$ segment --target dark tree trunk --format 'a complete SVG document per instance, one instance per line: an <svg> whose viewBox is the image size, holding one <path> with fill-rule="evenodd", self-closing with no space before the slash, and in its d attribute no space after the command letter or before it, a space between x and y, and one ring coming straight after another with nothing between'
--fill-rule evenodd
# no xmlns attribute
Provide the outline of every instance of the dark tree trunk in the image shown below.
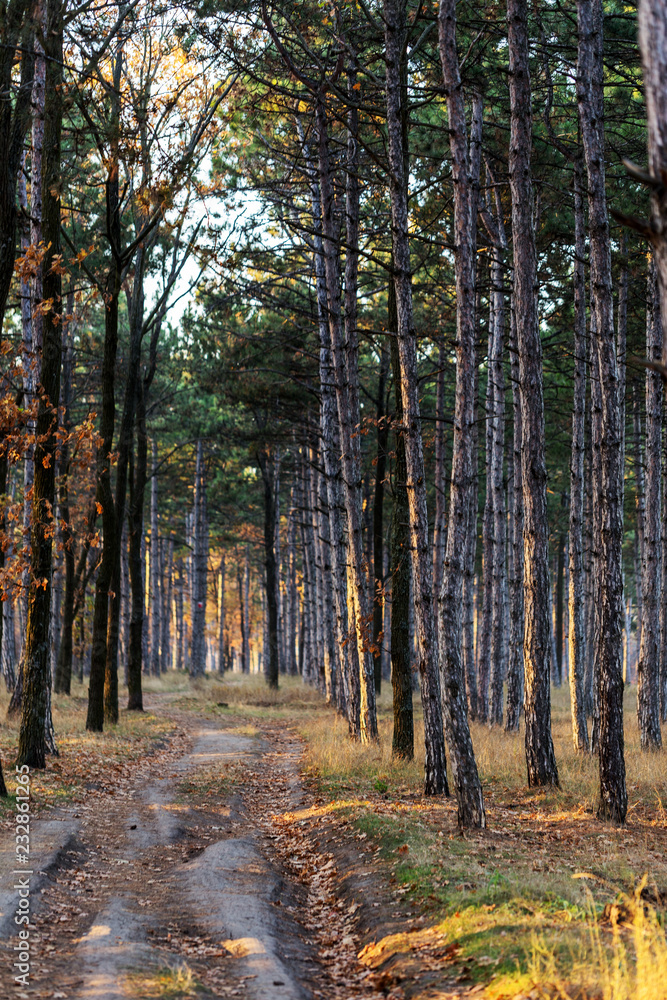
<svg viewBox="0 0 667 1000"><path fill-rule="evenodd" d="M531 169L532 113L526 0L507 0L511 114L509 172L511 188L514 271L513 293L519 362L522 426L522 475L524 510L524 603L525 607L524 642L526 745L527 775L529 786L558 785L558 773L552 741L549 674L549 648L550 644L547 489L541 340L537 312L537 271Z"/></svg>
<svg viewBox="0 0 667 1000"><path fill-rule="evenodd" d="M266 577L265 581L268 625L268 656L266 650L264 667L266 680L270 688L279 689L278 624L277 577L276 566L275 543L276 530L275 499L273 487L273 464L268 454L259 452L257 456L264 484L264 532Z"/></svg>
<svg viewBox="0 0 667 1000"><path fill-rule="evenodd" d="M113 561L109 610L105 671L104 710L105 721L114 725L118 720L118 655L120 631L122 590L122 571L121 567L129 459L132 443L138 381L140 377L140 366L144 303L143 279L145 260L145 249L142 245L136 253L132 300L129 304L130 324L130 344L123 410L118 440L118 454L116 472L115 519L115 546Z"/></svg>
<svg viewBox="0 0 667 1000"><path fill-rule="evenodd" d="M392 753L394 757L410 760L414 757L414 734L409 617L410 585L409 514L404 434L402 430L403 418L402 397L400 387L400 364L396 339L393 333L397 325L395 295L392 281L389 287L388 329L390 336L390 351L394 385L395 403L396 451L394 472L391 547L392 584L391 591L391 675L393 699L393 726Z"/></svg>
<svg viewBox="0 0 667 1000"><path fill-rule="evenodd" d="M53 512L55 508L55 470L62 345L62 280L59 268L54 266L60 252L60 206L62 95L63 77L62 66L63 12L61 0L48 0L46 11L45 49L47 65L44 150L42 167L43 187L42 227L46 250L43 269L43 297L51 306L44 317L41 374L42 392L37 416L31 540L31 570L24 668L24 688L17 763L43 769L50 734L47 730L47 717L50 695L50 672L49 668L51 596Z"/></svg>
<svg viewBox="0 0 667 1000"><path fill-rule="evenodd" d="M408 95L407 66L405 58L406 12L404 0L384 0L386 63L386 101L389 150L389 167L392 226L392 263L397 325L393 334L397 340L400 369L399 383L402 399L411 549L413 568L413 602L417 639L417 651L425 736L425 794L439 794L447 792L446 756L443 732L443 708L436 652L436 636L432 582L432 559L429 536L426 487L419 398L416 340L413 312L408 210Z"/></svg>
<svg viewBox="0 0 667 1000"><path fill-rule="evenodd" d="M71 684L73 644L75 564L74 540L70 522L69 493L69 443L66 436L62 445L60 467L59 514L63 525L62 538L65 580L61 635L55 674L54 689L56 693L70 694ZM72 367L71 319L64 328L64 354L63 358L61 403L63 412L63 428L66 435L70 434L71 426L70 414ZM67 313L71 317L73 309L73 297L70 292L67 301Z"/></svg>
<svg viewBox="0 0 667 1000"><path fill-rule="evenodd" d="M129 454L130 492L128 523L129 566L131 589L131 602L128 671L128 710L143 711L142 678L144 607L144 579L142 553L144 496L147 480L147 463L148 445L146 429L145 394L143 382L138 378L136 386L136 459L131 449Z"/></svg>
<svg viewBox="0 0 667 1000"><path fill-rule="evenodd" d="M661 374L648 368L646 374L646 427L645 460L646 470L644 544L642 567L642 592L643 614L638 670L637 710L641 747L647 750L659 749L662 744L660 724L660 628L661 564L661 506L660 501L661 479L662 423L663 388ZM662 330L655 263L650 260L647 287L646 356L649 361L660 362L662 347Z"/></svg>
<svg viewBox="0 0 667 1000"><path fill-rule="evenodd" d="M473 443L474 396L476 387L475 366L475 257L479 174L469 150L464 101L456 43L456 0L441 0L438 13L439 49L447 106L454 195L454 228L456 295L456 392L454 416L454 434L448 532L441 592L439 596L439 624L438 645L445 717L445 728L450 751L460 827L484 827L486 823L484 804L469 728L462 656L462 625L463 583L469 531L472 525Z"/></svg>
<svg viewBox="0 0 667 1000"><path fill-rule="evenodd" d="M389 352L384 345L381 349L381 359L378 386L376 417L377 421L377 448L373 513L373 562L374 584L373 633L375 690L378 695L381 691L382 669L384 595L384 538L383 521L387 447L389 428L385 408L386 387L389 365Z"/></svg>
<svg viewBox="0 0 667 1000"><path fill-rule="evenodd" d="M100 427L101 442L97 455L97 502L102 506L103 537L102 558L96 581L94 606L88 708L86 728L92 731L103 731L110 590L112 586L118 546L116 536L116 514L111 484L111 457L115 419L115 382L118 339L118 313L121 284L121 265L119 255L121 237L119 171L120 87L122 65L122 51L115 54L114 71L114 85L110 129L111 137L106 188L108 240L111 259L105 292L105 330L102 372L102 401Z"/></svg>
<svg viewBox="0 0 667 1000"><path fill-rule="evenodd" d="M518 732L524 692L524 562L523 529L524 519L522 473L522 427L519 359L516 335L516 320L512 301L510 320L510 355L512 386L513 430L512 469L512 502L511 573L509 581L509 616L510 620L507 688L507 708L505 729L509 732Z"/></svg>
<svg viewBox="0 0 667 1000"><path fill-rule="evenodd" d="M577 97L588 178L589 235L592 300L596 320L594 342L600 377L601 416L600 479L594 484L600 529L600 569L596 599L599 626L596 630L596 656L600 721L599 744L600 800L598 810L599 817L623 824L627 810L627 793L625 777L623 715L622 635L624 616L622 566L624 457L617 352L613 320L613 295L611 275L611 251L605 187L604 119L603 13L601 0L578 0L578 36Z"/></svg>
<svg viewBox="0 0 667 1000"><path fill-rule="evenodd" d="M576 160L574 167L575 262L574 269L574 371L571 457L570 466L569 576L569 674L572 728L574 746L577 751L588 751L589 747L584 690L584 675L586 640L584 624L584 579L583 546L585 428L586 376L586 313L585 290L585 237L581 166Z"/></svg>
<svg viewBox="0 0 667 1000"><path fill-rule="evenodd" d="M0 22L0 92L3 96L0 106L0 143L4 154L0 171L0 329L3 325L6 305L14 273L17 229L17 186L24 141L31 119L31 98L34 69L34 31L31 17L32 5L28 0L18 0L3 9L3 16ZM18 96L13 104L10 98L14 84L14 64L18 44L22 51Z"/></svg>

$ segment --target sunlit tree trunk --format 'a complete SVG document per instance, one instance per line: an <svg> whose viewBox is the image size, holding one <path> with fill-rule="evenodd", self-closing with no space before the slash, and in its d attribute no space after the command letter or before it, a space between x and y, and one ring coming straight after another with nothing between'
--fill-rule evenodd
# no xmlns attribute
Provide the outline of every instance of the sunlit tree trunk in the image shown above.
<svg viewBox="0 0 667 1000"><path fill-rule="evenodd" d="M354 620L360 679L360 717L359 731L362 742L377 740L377 725L373 663L371 649L371 615L364 569L360 435L358 431L360 425L358 375L357 308L358 230L359 221L358 160L355 115L350 111L346 193L345 324L341 323L339 269L334 212L334 194L329 155L326 112L320 96L317 102L317 116L322 239L327 296L327 308L339 423L342 478L348 529L348 552L351 589L348 596L349 616Z"/></svg>

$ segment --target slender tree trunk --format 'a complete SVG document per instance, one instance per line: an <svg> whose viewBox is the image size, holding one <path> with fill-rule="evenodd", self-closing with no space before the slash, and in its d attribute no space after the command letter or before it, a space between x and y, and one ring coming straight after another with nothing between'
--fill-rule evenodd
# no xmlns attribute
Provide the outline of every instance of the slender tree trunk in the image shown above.
<svg viewBox="0 0 667 1000"><path fill-rule="evenodd" d="M340 443L341 436L336 395L334 366L332 357L327 284L322 236L322 197L317 172L312 162L300 123L297 118L297 125L307 167L310 185L313 222L313 257L315 274L320 348L319 359L320 393L320 430L322 455L326 480L336 625L336 638L340 653L341 679L339 694L347 716L350 736L354 739L360 739L360 679L357 644L348 641L354 622L350 623L348 615L347 553L346 549ZM299 654L300 659L304 650L300 643Z"/></svg>
<svg viewBox="0 0 667 1000"><path fill-rule="evenodd" d="M493 411L494 407L493 388L494 384L491 374L491 359L493 351L493 328L491 323L488 338L487 384L485 402L485 499L482 520L482 540L481 617L478 623L477 634L478 638L477 647L477 716L480 722L489 722L489 694L492 620L493 606L493 536L494 520L492 478L491 472L493 439Z"/></svg>
<svg viewBox="0 0 667 1000"><path fill-rule="evenodd" d="M190 673L192 677L203 676L205 669L205 628L207 581L207 565L205 535L206 530L205 519L205 476L203 464L203 448L202 441L198 439L196 449L196 460L194 490L192 561L192 602L191 607L192 639ZM249 655L245 660L249 670Z"/></svg>
<svg viewBox="0 0 667 1000"><path fill-rule="evenodd" d="M588 751L590 747L588 734L584 693L584 674L586 643L584 624L584 586L583 541L585 430L586 366L585 237L582 167L579 161L574 162L574 178L575 263L574 268L574 360L572 442L570 465L569 573L569 678L573 742L576 751Z"/></svg>
<svg viewBox="0 0 667 1000"><path fill-rule="evenodd" d="M115 381L118 338L118 314L121 285L121 265L118 256L121 240L119 170L120 84L123 57L122 44L114 57L112 105L110 127L111 138L106 192L110 263L105 294L105 330L102 372L102 400L100 426L101 443L97 453L97 501L102 508L103 535L102 558L96 579L88 707L86 729L102 732L104 720L104 693L107 657L107 638L110 596L117 550L115 505L111 485L111 457L115 418Z"/></svg>
<svg viewBox="0 0 667 1000"><path fill-rule="evenodd" d="M62 428L65 436L61 447L59 499L59 515L62 528L62 541L65 583L61 632L54 682L54 692L70 695L71 683L73 644L75 563L74 544L69 503L70 450L68 436L71 430L70 408L71 404L73 352L71 318L63 325L63 355L61 397L62 417ZM67 314L71 317L73 312L73 295L70 291L67 297Z"/></svg>
<svg viewBox="0 0 667 1000"><path fill-rule="evenodd" d="M509 652L508 663L506 732L518 732L524 692L524 560L523 532L524 518L522 476L522 423L520 377L515 314L512 300L510 320L510 354L512 389L513 429L512 478L513 485L512 496L511 576L509 583Z"/></svg>
<svg viewBox="0 0 667 1000"><path fill-rule="evenodd" d="M62 281L59 268L54 266L60 250L60 200L63 63L63 13L61 0L47 0L45 41L46 51L46 90L44 155L42 166L43 188L43 235L47 248L44 260L43 297L51 305L44 317L41 381L43 392L38 408L31 534L31 580L29 596L23 698L17 764L43 769L50 737L50 679L49 663L53 511L55 507L55 474L57 414L60 392L62 337L61 319Z"/></svg>
<svg viewBox="0 0 667 1000"><path fill-rule="evenodd" d="M248 544L245 545L244 562L243 593L244 598L243 603L244 624L243 639L243 655L247 671L250 672L251 668L250 641L250 549Z"/></svg>
<svg viewBox="0 0 667 1000"><path fill-rule="evenodd" d="M383 621L384 613L384 484L386 473L386 464L389 427L385 408L386 386L389 369L389 351L384 344L381 349L376 415L377 423L377 452L375 468L375 482L373 512L373 567L374 581L373 636L374 676L376 693L380 695L382 678Z"/></svg>
<svg viewBox="0 0 667 1000"><path fill-rule="evenodd" d="M635 509L636 513L633 551L634 561L634 576L637 612L637 645L640 646L643 620L642 566L644 559L645 486L644 477L644 462L641 443L642 435L641 414L638 387L636 379L632 385L633 431L633 457L635 484Z"/></svg>
<svg viewBox="0 0 667 1000"><path fill-rule="evenodd" d="M651 186L652 215L650 237L656 264L663 325L662 365L667 367L667 195L664 180L667 169L667 90L664 83L667 78L667 10L662 0L641 0L638 11L639 43L642 57L644 90L647 110L649 171L653 179Z"/></svg>
<svg viewBox="0 0 667 1000"><path fill-rule="evenodd" d="M411 658L409 626L410 581L411 566L410 559L409 505L407 491L407 474L403 425L403 408L400 381L400 364L397 339L394 333L397 327L396 300L393 284L390 280L388 292L388 327L390 338L390 352L394 383L396 436L391 539L392 588L391 593L391 674L393 701L393 724L392 755L397 758L412 760L414 756L414 733Z"/></svg>
<svg viewBox="0 0 667 1000"><path fill-rule="evenodd" d="M128 673L128 710L143 711L142 680L143 642L145 613L144 602L144 563L142 555L143 529L143 502L147 479L148 447L146 427L144 380L138 379L136 389L136 461L130 450L130 496L128 524L129 562L131 589L131 604Z"/></svg>
<svg viewBox="0 0 667 1000"><path fill-rule="evenodd" d="M548 533L542 359L542 349L537 311L537 271L531 169L532 113L526 0L507 0L511 114L509 172L511 189L514 271L513 296L518 349L522 427L522 474L524 513L524 641L526 745L528 786L558 785L558 773L552 741L549 675L549 606Z"/></svg>
<svg viewBox="0 0 667 1000"><path fill-rule="evenodd" d="M662 462L662 515L661 519L662 531L662 583L660 609L660 709L662 722L667 721L667 422L663 421Z"/></svg>
<svg viewBox="0 0 667 1000"><path fill-rule="evenodd" d="M445 377L446 353L444 337L440 337L438 344L438 366L436 384L436 397L434 445L435 471L435 513L433 539L434 560L433 569L433 587L436 600L436 614L437 612L437 596L441 588L446 542L446 506L445 433Z"/></svg>
<svg viewBox="0 0 667 1000"><path fill-rule="evenodd" d="M605 184L603 78L603 17L601 0L578 0L578 34L577 96L588 178L589 229L592 300L596 319L594 342L599 366L602 426L600 454L600 480L595 484L600 528L600 573L596 598L599 627L596 631L596 653L600 723L599 750L600 791L599 817L620 823L624 822L627 810L623 733L622 631L623 623L622 558L623 524L623 480L624 462L619 377L613 321L613 296L611 276L611 255Z"/></svg>
<svg viewBox="0 0 667 1000"><path fill-rule="evenodd" d="M149 606L150 636L150 660L149 673L156 677L160 676L161 597L160 546L158 508L158 491L157 474L158 456L156 440L153 436L151 443L150 523L150 547L149 570L150 589ZM197 484L195 486L195 497L197 497ZM195 561L197 558L197 553L195 548ZM196 475L196 484L198 480Z"/></svg>
<svg viewBox="0 0 667 1000"><path fill-rule="evenodd" d="M280 669L278 647L278 611L276 557L275 551L276 523L273 462L268 454L258 451L257 457L261 472L264 486L264 540L266 576L265 580L268 626L268 652L265 648L265 657L264 670L267 683L270 688L278 689Z"/></svg>
<svg viewBox="0 0 667 1000"><path fill-rule="evenodd" d="M396 308L398 353L400 366L400 385L403 411L402 426L405 449L414 595L413 602L417 639L417 653L425 736L425 794L447 793L446 758L443 730L443 711L440 680L437 663L432 578L432 558L429 535L426 486L419 401L418 369L412 297L408 204L408 147L407 66L404 59L406 13L404 0L384 0L386 63L386 100L389 149L389 167L392 226L392 266ZM449 689L445 702L451 708L452 696L465 699L465 688ZM457 732L450 727L448 735L456 741ZM456 761L455 771L463 761Z"/></svg>
<svg viewBox="0 0 667 1000"><path fill-rule="evenodd" d="M661 553L661 474L663 390L661 374L648 368L646 374L646 480L644 534L644 548L642 566L642 593L643 615L638 667L637 710L641 747L648 750L659 749L662 744L660 724L660 655ZM660 319L660 305L655 264L653 258L649 264L647 289L646 356L649 361L660 362L662 347L662 325Z"/></svg>
<svg viewBox="0 0 667 1000"><path fill-rule="evenodd" d="M489 366L489 376L493 385L492 393L493 409L491 414L492 446L490 467L493 519L493 574L490 660L491 668L491 697L489 723L503 725L503 685L507 664L505 626L506 608L505 601L506 579L506 529L507 515L505 497L504 468L505 412L505 385L503 363L505 324L504 278L504 252L506 245L501 204L497 197L496 237L492 252L491 284L493 333Z"/></svg>
<svg viewBox="0 0 667 1000"><path fill-rule="evenodd" d="M445 711L445 727L451 756L460 827L485 827L486 820L482 793L469 730L462 660L462 609L467 535L472 526L474 465L472 428L475 409L475 259L479 174L479 159L476 166L469 150L464 101L456 45L456 8L454 0L441 0L438 13L439 47L447 105L454 194L454 229L457 320L456 343L456 393L454 415L454 434L448 531L442 587L439 599L439 659ZM478 136L471 134L471 149ZM478 126L481 139L481 113Z"/></svg>
<svg viewBox="0 0 667 1000"><path fill-rule="evenodd" d="M335 232L334 193L329 158L326 113L322 99L318 97L317 112L323 255L328 299L328 315L340 432L340 446L343 486L348 525L348 541L357 653L360 673L360 737L363 742L375 741L377 737L374 678L370 639L371 621L366 578L363 566L363 538L361 460L359 427L360 423L358 389L356 310L358 244L358 194L356 132L353 115L350 125L346 202L347 233L345 313L345 345L340 314L338 260Z"/></svg>
<svg viewBox="0 0 667 1000"><path fill-rule="evenodd" d="M225 552L223 551L220 558L220 563L218 577L218 585L219 589L218 596L218 671L222 676L227 668L225 652L225 589L226 565Z"/></svg>

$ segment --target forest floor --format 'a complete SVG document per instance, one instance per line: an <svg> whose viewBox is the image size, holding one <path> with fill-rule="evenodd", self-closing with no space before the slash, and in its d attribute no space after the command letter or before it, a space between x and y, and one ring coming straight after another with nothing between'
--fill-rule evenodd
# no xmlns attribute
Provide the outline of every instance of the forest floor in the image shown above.
<svg viewBox="0 0 667 1000"><path fill-rule="evenodd" d="M475 726L473 736L486 791L488 830L459 835L453 802L421 796L421 754L410 764L391 763L389 691L380 698L380 745L368 749L348 744L344 725L315 692L288 678L274 694L257 678L207 678L193 685L185 676L170 675L148 682L143 716L123 712L118 728L102 735L86 734L84 690L54 702L60 756L32 781L30 988L15 983L14 777L11 764L17 737L10 723L0 725L0 747L11 796L0 812L0 997L71 998L75 1000L219 997L277 1000L306 997L341 998L567 997L654 1000L667 996L667 948L660 921L667 898L667 816L663 809L667 768L663 754L642 755L636 747L630 690L626 739L631 807L626 828L599 825L594 816L595 763L569 750L566 692L554 692L554 734L561 771L561 790L525 790L521 738Z"/></svg>

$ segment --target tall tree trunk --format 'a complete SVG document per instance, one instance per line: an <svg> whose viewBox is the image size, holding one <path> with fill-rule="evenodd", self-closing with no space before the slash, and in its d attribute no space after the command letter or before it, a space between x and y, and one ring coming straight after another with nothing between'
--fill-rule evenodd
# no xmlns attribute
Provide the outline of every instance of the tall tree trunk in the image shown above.
<svg viewBox="0 0 667 1000"><path fill-rule="evenodd" d="M147 481L148 445L146 429L145 394L143 380L138 378L136 388L136 460L130 450L130 495L128 523L129 565L131 588L131 605L128 670L128 710L143 711L142 678L143 644L145 611L144 604L144 564L142 555L144 494Z"/></svg>
<svg viewBox="0 0 667 1000"><path fill-rule="evenodd" d="M243 601L244 626L243 637L243 656L247 671L250 672L251 668L250 639L250 553L249 544L246 543L244 552Z"/></svg>
<svg viewBox="0 0 667 1000"><path fill-rule="evenodd" d="M490 316L492 332L489 366L489 378L492 383L492 412L488 415L491 422L491 459L489 467L493 517L492 600L490 657L491 692L489 723L502 725L503 711L503 683L505 678L507 638L505 632L506 610L505 594L506 588L506 525L507 519L504 476L505 402L505 387L503 363L505 324L504 275L504 254L506 243L501 203L495 187L496 215L492 253L491 282L492 307Z"/></svg>
<svg viewBox="0 0 667 1000"><path fill-rule="evenodd" d="M345 311L345 330L341 324L337 249L335 230L333 181L330 169L326 113L323 100L320 96L316 105L318 137L323 256L327 293L328 315L340 433L340 447L343 487L348 525L348 547L354 614L354 623L360 678L359 734L362 742L376 741L377 735L374 677L370 638L370 612L363 555L362 484L361 476L360 423L358 388L356 309L358 252L358 212L357 144L355 119L353 114L349 126L346 202L347 233ZM343 331L347 340L344 344Z"/></svg>
<svg viewBox="0 0 667 1000"><path fill-rule="evenodd" d="M583 547L585 422L586 384L586 338L585 265L585 230L582 167L577 159L574 165L574 211L575 233L574 296L574 359L572 441L570 465L569 571L569 678L573 742L576 751L588 751L589 747L584 690L584 675L586 640L584 625L584 580Z"/></svg>
<svg viewBox="0 0 667 1000"><path fill-rule="evenodd" d="M470 154L476 137L473 132L469 151L464 101L456 43L456 6L454 0L441 0L438 13L439 47L447 105L454 194L454 228L456 295L456 385L453 450L448 531L442 587L439 599L439 655L445 713L445 727L451 756L460 827L485 827L486 821L483 798L468 725L465 685L462 666L462 600L468 533L472 527L474 465L472 428L475 408L475 259L479 174L479 165ZM481 135L481 113L478 127Z"/></svg>
<svg viewBox="0 0 667 1000"><path fill-rule="evenodd" d="M332 355L327 285L322 229L322 198L319 181L299 118L297 125L306 163L311 193L311 204L313 220L313 259L315 272L319 338L320 418L320 432L322 455L326 480L336 625L336 637L340 655L341 681L338 690L340 705L346 712L350 737L360 739L360 678L357 643L348 642L351 626L348 615L347 553L345 536L344 509L340 447L341 436L335 386L335 374ZM300 645L299 654L300 659L304 648Z"/></svg>
<svg viewBox="0 0 667 1000"><path fill-rule="evenodd" d="M600 723L599 750L600 791L599 817L620 823L624 822L627 810L623 733L622 631L623 623L622 558L623 524L623 480L624 462L619 380L613 319L613 296L611 276L611 255L605 186L603 77L603 17L601 0L578 0L578 34L577 98L588 178L589 234L592 301L596 319L595 346L599 369L602 410L602 429L600 455L601 476L595 485L600 527L600 574L596 599L600 627L596 631L596 653Z"/></svg>
<svg viewBox="0 0 667 1000"><path fill-rule="evenodd" d="M667 90L664 83L667 78L667 10L662 0L640 0L638 11L639 43L642 57L644 88L647 110L649 171L653 179L651 183L652 200L651 239L656 264L663 325L662 365L667 367L667 193L664 180L667 169Z"/></svg>
<svg viewBox="0 0 667 1000"><path fill-rule="evenodd" d="M160 543L159 531L157 467L158 461L157 442L154 436L151 442L151 474L150 497L150 551L149 572L150 588L149 595L150 645L150 662L149 673L156 677L160 677L161 599ZM197 485L195 485L195 499L197 496ZM195 561L197 558L197 552L195 547Z"/></svg>
<svg viewBox="0 0 667 1000"><path fill-rule="evenodd" d="M425 793L429 795L447 793L446 757L443 733L443 712L440 677L438 672L432 584L432 567L427 508L427 492L422 439L419 399L418 368L412 297L408 203L408 146L407 67L404 57L404 46L406 35L406 12L404 0L384 0L386 63L386 101L389 148L389 167L392 226L392 265L396 307L398 353L400 366L400 385L403 411L402 426L405 447L411 552L413 567L413 598L417 643L417 655L424 722L425 754ZM463 685L459 691L449 690L445 697L448 712L452 704L452 695L466 695ZM456 741L457 732L450 727L448 736ZM455 773L461 762L454 763Z"/></svg>
<svg viewBox="0 0 667 1000"><path fill-rule="evenodd" d="M662 531L662 583L660 609L660 709L662 722L667 721L667 422L663 420L662 465L662 515L661 519Z"/></svg>
<svg viewBox="0 0 667 1000"><path fill-rule="evenodd" d="M23 700L17 764L38 768L45 767L45 755L51 735L49 710L51 681L49 669L53 512L55 505L55 469L62 344L62 280L57 263L60 247L60 201L63 62L63 12L61 0L47 0L45 41L46 75L45 138L42 168L43 188L43 237L47 248L44 259L43 297L50 307L44 318L41 381L43 392L38 407L31 535L31 579L28 610Z"/></svg>
<svg viewBox="0 0 667 1000"><path fill-rule="evenodd" d="M445 430L445 378L446 352L444 336L440 336L438 343L438 365L436 383L436 396L434 444L435 474L435 509L433 539L433 588L436 599L436 612L437 610L437 596L441 588L446 542L446 509Z"/></svg>
<svg viewBox="0 0 667 1000"><path fill-rule="evenodd" d="M385 410L386 387L389 369L389 351L385 344L381 347L376 414L377 424L377 453L375 467L375 481L373 511L373 564L374 586L373 623L374 676L376 693L381 693L384 604L384 491L389 427Z"/></svg>
<svg viewBox="0 0 667 1000"><path fill-rule="evenodd" d="M409 507L407 491L407 475L403 421L403 409L400 379L400 363L395 332L397 326L396 299L393 282L390 281L388 292L388 328L390 339L390 352L394 383L396 436L391 541L392 586L391 591L391 674L393 701L393 722L392 755L397 758L412 760L414 756L414 733L411 658L409 627L410 580L411 567L410 556Z"/></svg>
<svg viewBox="0 0 667 1000"><path fill-rule="evenodd" d="M226 567L225 551L221 555L218 576L218 671L222 676L227 668L225 652L225 589Z"/></svg>
<svg viewBox="0 0 667 1000"><path fill-rule="evenodd" d="M273 462L267 452L258 452L257 457L261 472L264 486L264 540L266 576L265 580L268 627L268 650L265 649L265 659L264 668L266 680L270 688L277 689L279 685L279 674L280 670L278 644L278 605L275 543L276 537L276 520L274 486L274 473Z"/></svg>
<svg viewBox="0 0 667 1000"><path fill-rule="evenodd" d="M107 656L107 638L110 595L117 549L115 504L111 486L111 457L115 418L115 381L118 338L118 314L121 285L121 265L119 257L121 238L119 172L120 84L123 58L121 41L113 63L113 88L111 102L109 163L106 184L107 221L110 262L105 293L105 330L102 372L102 400L100 426L101 442L97 452L97 501L102 509L103 535L102 558L96 579L88 706L86 729L93 731L102 731L104 720L104 692Z"/></svg>
<svg viewBox="0 0 667 1000"><path fill-rule="evenodd" d="M54 689L56 693L70 694L71 684L73 641L75 567L74 538L71 526L69 500L70 452L68 436L71 430L71 418L70 414L72 383L73 347L72 339L71 318L63 326L63 355L61 397L63 438L60 462L59 515L62 528L62 541L65 576L64 598L60 644L55 672ZM72 317L74 305L72 291L67 295L67 316Z"/></svg>
<svg viewBox="0 0 667 1000"><path fill-rule="evenodd" d="M644 460L642 454L642 432L640 402L637 380L635 379L632 385L633 433L633 456L635 487L635 529L633 549L634 563L634 576L637 612L637 645L640 647L643 618L642 568L644 557L645 484L644 478Z"/></svg>
<svg viewBox="0 0 667 1000"><path fill-rule="evenodd" d="M205 631L207 584L207 563L205 535L206 531L205 516L205 475L203 463L203 442L198 439L196 447L196 459L194 489L192 560L192 603L191 607L192 639L190 673L192 677L203 676L205 669ZM249 667L249 657L247 661Z"/></svg>
<svg viewBox="0 0 667 1000"><path fill-rule="evenodd" d="M163 540L162 546L163 562L161 569L161 577L162 581L161 590L162 595L161 618L161 628L160 647L161 651L160 664L161 673L165 673L169 668L171 621L172 587L173 579L173 562L174 542L173 538Z"/></svg>
<svg viewBox="0 0 667 1000"><path fill-rule="evenodd" d="M509 653L508 660L506 732L518 732L524 692L524 562L523 528L524 522L522 466L522 423L520 377L515 312L512 299L510 319L510 355L512 390L513 430L512 471L512 497L511 576L509 582Z"/></svg>
<svg viewBox="0 0 667 1000"><path fill-rule="evenodd" d="M287 635L287 670L290 676L296 676L298 672L297 655L297 636L299 616L297 581L297 561L296 542L297 520L297 483L292 488L287 542L289 566L287 586L290 625ZM336 572L334 546L335 542L332 536L332 583L334 591L334 613L337 618ZM339 650L341 666L341 672L344 680L344 650ZM332 521L331 508L328 506L331 530ZM325 476L327 476L327 497L329 496L328 485L328 478L325 465Z"/></svg>
<svg viewBox="0 0 667 1000"><path fill-rule="evenodd" d="M6 11L0 23L0 92L6 96L0 109L0 142L3 153L3 161L0 173L0 329L3 325L7 300L13 279L16 248L17 210L17 187L25 137L31 121L31 95L34 72L34 22L31 15L33 6L28 0L21 0ZM20 48L21 54L19 87L14 103L9 97L15 86L15 56Z"/></svg>
<svg viewBox="0 0 667 1000"><path fill-rule="evenodd" d="M661 544L661 480L663 388L661 374L646 368L646 437L645 446L646 480L644 534L644 548L642 566L642 593L643 615L638 667L637 707L641 749L654 750L662 746L660 723L660 652ZM662 348L662 325L660 319L660 305L655 262L651 259L648 269L646 335L646 356L649 361L660 362Z"/></svg>
<svg viewBox="0 0 667 1000"><path fill-rule="evenodd" d="M485 398L485 497L482 520L482 561L481 594L481 614L477 629L477 716L480 722L489 722L489 694L492 620L493 606L493 536L494 522L492 477L491 473L493 438L494 381L491 375L491 359L493 351L493 327L491 322L488 337L488 347L487 382Z"/></svg>
<svg viewBox="0 0 667 1000"><path fill-rule="evenodd" d="M518 349L522 427L522 476L524 511L524 598L525 738L528 786L558 785L558 773L552 741L549 674L549 603L548 536L542 353L537 310L537 271L531 169L532 130L532 109L526 0L507 0L511 115L509 169L511 191L514 271L513 298Z"/></svg>
<svg viewBox="0 0 667 1000"><path fill-rule="evenodd" d="M129 457L133 441L133 431L137 394L137 384L140 377L141 345L143 333L144 299L144 273L146 261L146 249L142 244L136 252L132 296L128 296L128 307L130 331L130 342L127 373L121 422L118 435L115 500L115 547L111 577L105 672L104 707L105 721L114 724L118 721L118 652L120 635L122 591L122 547L125 536L123 530L125 521Z"/></svg>

